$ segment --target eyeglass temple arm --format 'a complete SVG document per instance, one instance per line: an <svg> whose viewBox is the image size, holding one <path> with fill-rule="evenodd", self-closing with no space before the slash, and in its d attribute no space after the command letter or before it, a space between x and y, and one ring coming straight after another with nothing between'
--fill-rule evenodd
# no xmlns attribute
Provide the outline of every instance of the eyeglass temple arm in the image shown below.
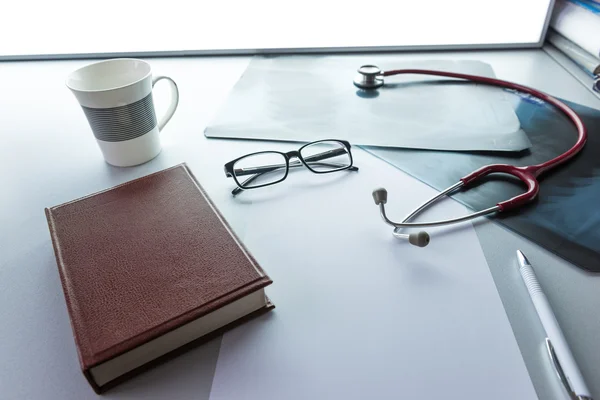
<svg viewBox="0 0 600 400"><path fill-rule="evenodd" d="M307 162L318 161L340 155L344 155L349 153L346 148L338 148L319 153L303 158Z"/></svg>
<svg viewBox="0 0 600 400"><path fill-rule="evenodd" d="M274 171L279 168L285 168L285 164L277 168L273 168L263 172L255 172L256 175L250 177L241 184L245 185L253 181L264 174ZM328 163L322 163L315 163L323 166L335 167L339 167L343 166L342 164ZM231 192L235 196L245 189L237 187ZM301 167L303 164L299 162L290 163L290 168ZM358 171L358 167L352 166L347 170L354 171Z"/></svg>
<svg viewBox="0 0 600 400"><path fill-rule="evenodd" d="M282 164L276 164L274 165L270 165L258 167L243 168L235 169L234 172L236 176L240 176L247 175L264 173L286 167ZM348 152L344 147L339 149L335 149L312 155L304 158L304 162L314 162L333 157L340 155L348 154ZM295 166L293 167L303 165L299 162L295 161L296 162L290 163L290 167Z"/></svg>

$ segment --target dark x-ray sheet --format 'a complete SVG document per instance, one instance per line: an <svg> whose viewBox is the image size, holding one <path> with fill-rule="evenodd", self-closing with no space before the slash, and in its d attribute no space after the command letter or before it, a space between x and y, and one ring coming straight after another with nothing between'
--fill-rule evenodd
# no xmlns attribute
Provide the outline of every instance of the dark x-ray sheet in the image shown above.
<svg viewBox="0 0 600 400"><path fill-rule="evenodd" d="M491 218L586 270L600 272L600 111L566 101L583 118L589 134L588 142L582 152L571 161L540 177L540 191L538 199L524 208ZM364 147L369 152L439 190L445 189L472 171L490 163L504 163L522 166L540 163L561 154L576 142L576 129L565 116L551 106L531 98L515 96L517 114L523 129L527 133L532 144L532 148L519 153L452 152ZM496 175L470 190L453 195L457 200L476 210L480 210L521 193L524 187L514 179ZM391 208L393 199L399 199L395 196L389 198Z"/></svg>

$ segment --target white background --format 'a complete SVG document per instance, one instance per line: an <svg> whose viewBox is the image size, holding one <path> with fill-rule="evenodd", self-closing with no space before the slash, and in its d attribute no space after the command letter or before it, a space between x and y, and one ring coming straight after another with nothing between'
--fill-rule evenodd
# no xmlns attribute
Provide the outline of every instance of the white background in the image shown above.
<svg viewBox="0 0 600 400"><path fill-rule="evenodd" d="M446 1L383 0L378 2L325 0L308 0L301 2L262 0L247 2L229 0L194 2L182 0L172 0L168 2L105 0L98 3L74 0L32 0L4 3L0 16L0 56L56 54L252 49L384 46L415 46L515 44L536 43L540 40L549 5L552 0L510 0L498 1L464 0Z"/></svg>

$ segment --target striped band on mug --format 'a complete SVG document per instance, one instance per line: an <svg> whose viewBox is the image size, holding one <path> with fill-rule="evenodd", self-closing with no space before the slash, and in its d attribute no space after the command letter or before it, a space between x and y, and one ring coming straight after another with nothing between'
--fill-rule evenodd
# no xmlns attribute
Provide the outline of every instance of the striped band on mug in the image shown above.
<svg viewBox="0 0 600 400"><path fill-rule="evenodd" d="M82 106L84 112L96 139L108 142L119 142L134 139L143 135L149 132L156 127L157 123L152 96L152 91L150 94L144 98L128 105L110 108L93 108Z"/></svg>

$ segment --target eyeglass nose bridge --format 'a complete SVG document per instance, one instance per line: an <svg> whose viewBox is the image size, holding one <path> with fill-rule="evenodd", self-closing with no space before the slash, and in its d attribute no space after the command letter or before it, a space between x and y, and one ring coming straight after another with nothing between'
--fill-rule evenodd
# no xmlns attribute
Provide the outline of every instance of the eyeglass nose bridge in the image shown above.
<svg viewBox="0 0 600 400"><path fill-rule="evenodd" d="M290 151L286 153L285 154L289 160L290 159L294 157L299 159L301 160L300 152L298 151Z"/></svg>

